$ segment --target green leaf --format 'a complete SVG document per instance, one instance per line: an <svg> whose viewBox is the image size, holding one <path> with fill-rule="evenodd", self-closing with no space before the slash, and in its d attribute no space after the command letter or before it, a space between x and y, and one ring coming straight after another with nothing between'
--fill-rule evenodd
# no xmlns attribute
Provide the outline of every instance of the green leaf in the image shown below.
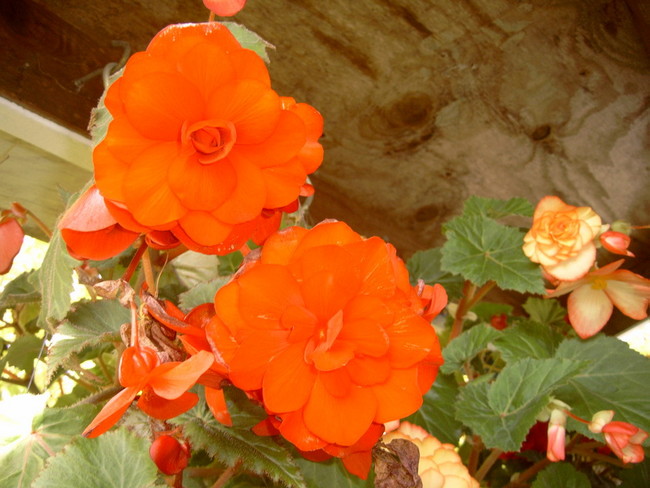
<svg viewBox="0 0 650 488"><path fill-rule="evenodd" d="M533 297L529 297L523 305L524 310L528 313L530 319L543 325L548 326L561 324L562 325L566 325L564 318L566 317L567 313L566 309L560 304L558 300Z"/></svg>
<svg viewBox="0 0 650 488"><path fill-rule="evenodd" d="M243 261L243 255L240 251L236 251L220 257L219 256L218 273L221 276L229 276L233 274L238 270L240 266Z"/></svg>
<svg viewBox="0 0 650 488"><path fill-rule="evenodd" d="M518 451L529 430L536 421L536 417L548 403L554 390L564 384L584 367L583 362L578 361L551 359L526 359L506 365L493 383L481 382L470 383L462 389L456 404L456 417L480 435L487 448L499 448L505 451Z"/></svg>
<svg viewBox="0 0 650 488"><path fill-rule="evenodd" d="M494 340L494 344L501 353L503 359L507 362L515 361L526 358L547 359L553 357L558 346L562 340L562 336L549 327L532 321L525 320L507 328L503 331L501 336Z"/></svg>
<svg viewBox="0 0 650 488"><path fill-rule="evenodd" d="M451 273L460 274L479 287L489 281L495 281L500 289L541 294L545 292L540 267L532 262L523 254L522 246L524 233L517 229L503 225L489 218L482 216L468 216L464 215L453 219L443 226L447 239L442 248L442 269Z"/></svg>
<svg viewBox="0 0 650 488"><path fill-rule="evenodd" d="M578 339L566 340L559 347L556 353L557 358L565 358L588 362L588 367L570 379L567 384L557 392L557 398L571 405L573 413L589 421L593 414L601 410L615 410L614 419L631 423L646 431L650 431L650 416L647 411L650 401L650 360L633 350L625 343L615 338L599 335L586 341Z"/></svg>
<svg viewBox="0 0 650 488"><path fill-rule="evenodd" d="M632 465L627 469L621 470L618 476L622 481L620 488L636 488L646 486L646 487L650 486L650 459L646 448L646 455L643 462Z"/></svg>
<svg viewBox="0 0 650 488"><path fill-rule="evenodd" d="M11 345L8 351L0 362L0 371L4 368L5 364L13 366L29 374L34 370L34 360L40 355L43 344L43 339L30 335L25 335L17 338Z"/></svg>
<svg viewBox="0 0 650 488"><path fill-rule="evenodd" d="M426 250L415 252L406 263L412 285L416 285L418 280L421 279L428 284L441 284L445 289L450 297L460 297L462 288L464 281L461 276L449 273L441 269L441 260L442 256L440 247Z"/></svg>
<svg viewBox="0 0 650 488"><path fill-rule="evenodd" d="M51 239L41 267L38 273L32 276L31 282L42 295L42 306L38 321L39 328L47 328L52 321L61 321L70 310L71 302L70 294L73 290L73 269L81 263L70 256L67 251L65 243L62 238L60 232L56 230Z"/></svg>
<svg viewBox="0 0 650 488"><path fill-rule="evenodd" d="M444 348L443 353L444 363L439 370L444 374L450 374L457 370L461 369L464 362L474 357L477 353L486 348L488 344L500 336L501 332L486 324L479 324L466 331L459 336L455 338Z"/></svg>
<svg viewBox="0 0 650 488"><path fill-rule="evenodd" d="M75 311L69 314L68 319L56 329L49 352L48 361L48 376L51 377L58 368L65 365L71 355L80 353L87 348L119 339L120 325L130 321L130 312L122 306L115 300L98 300L98 301L80 303Z"/></svg>
<svg viewBox="0 0 650 488"><path fill-rule="evenodd" d="M260 37L259 35L243 26L234 22L222 22L230 31L244 48L252 50L258 54L266 63L270 62L267 51L270 48L274 48L274 46Z"/></svg>
<svg viewBox="0 0 650 488"><path fill-rule="evenodd" d="M321 488L325 487L348 488L370 488L374 486L371 475L367 480L363 480L347 472L340 460L334 458L323 462L316 462L301 458L297 458L296 462L300 468L305 479L307 488Z"/></svg>
<svg viewBox="0 0 650 488"><path fill-rule="evenodd" d="M538 474L534 482L532 483L531 488L555 488L559 487L566 488L590 488L591 484L588 477L584 474L576 470L571 464L563 462L557 462L550 465Z"/></svg>
<svg viewBox="0 0 650 488"><path fill-rule="evenodd" d="M35 482L34 488L63 488L89 486L89 475L92 480L92 486L98 488L143 488L155 486L158 470L149 456L149 441L135 436L125 429L118 429L94 439L80 438L63 452L49 460L45 469Z"/></svg>
<svg viewBox="0 0 650 488"><path fill-rule="evenodd" d="M193 409L169 421L183 427L184 432L189 438L194 448L203 449L211 456L218 458L220 462L230 466L241 460L242 469L246 470L282 483L287 486L305 488L305 484L302 475L289 451L275 442L272 438L258 436L246 428L227 427L219 423L212 414L204 401L200 401ZM234 417L245 414L230 411ZM229 407L235 404L230 402Z"/></svg>
<svg viewBox="0 0 650 488"><path fill-rule="evenodd" d="M530 202L523 198L514 198L507 200L503 200L471 196L465 201L463 212L464 215L473 215L490 217L496 220L507 216L516 215L532 217L534 209Z"/></svg>
<svg viewBox="0 0 650 488"><path fill-rule="evenodd" d="M435 382L432 388L424 395L423 404L419 410L405 420L420 426L444 443L446 442L456 445L460 437L462 429L462 424L455 418L453 409L459 390L458 386L453 376L449 375L438 374Z"/></svg>
<svg viewBox="0 0 650 488"><path fill-rule="evenodd" d="M200 283L189 290L179 295L179 305L183 310L188 310L205 303L212 303L217 290L228 282L230 278L217 278L217 279L204 283Z"/></svg>
<svg viewBox="0 0 650 488"><path fill-rule="evenodd" d="M70 440L78 437L85 427L97 413L98 408L91 405L83 405L66 409L45 409L47 395L21 395L20 398L13 397L0 403L0 430L2 437L0 453L0 486L8 488L30 488L34 479L42 472L46 459L62 450ZM7 420L7 415L2 413L5 409L9 409L9 414L14 418ZM21 416L15 413L21 411Z"/></svg>
<svg viewBox="0 0 650 488"><path fill-rule="evenodd" d="M489 323L493 316L502 314L511 315L514 308L510 305L501 303L484 302L480 302L471 308L471 312L473 312L477 315L478 319L484 322Z"/></svg>
<svg viewBox="0 0 650 488"><path fill-rule="evenodd" d="M41 296L39 291L37 291L30 281L31 277L36 271L32 270L21 274L5 285L0 296L0 318L5 309L16 307L15 306L21 304L39 303Z"/></svg>

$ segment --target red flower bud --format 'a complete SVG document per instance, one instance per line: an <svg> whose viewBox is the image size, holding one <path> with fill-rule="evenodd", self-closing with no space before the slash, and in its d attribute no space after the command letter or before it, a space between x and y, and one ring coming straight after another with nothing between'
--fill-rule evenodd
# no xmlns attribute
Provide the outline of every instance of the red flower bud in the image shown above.
<svg viewBox="0 0 650 488"><path fill-rule="evenodd" d="M180 473L188 464L190 454L189 443L181 443L174 437L167 435L160 435L152 444L149 452L152 459L162 473L169 475L174 475Z"/></svg>
<svg viewBox="0 0 650 488"><path fill-rule="evenodd" d="M21 226L16 219L9 217L0 221L0 275L8 273L11 268L15 257L21 249L24 236L24 232Z"/></svg>

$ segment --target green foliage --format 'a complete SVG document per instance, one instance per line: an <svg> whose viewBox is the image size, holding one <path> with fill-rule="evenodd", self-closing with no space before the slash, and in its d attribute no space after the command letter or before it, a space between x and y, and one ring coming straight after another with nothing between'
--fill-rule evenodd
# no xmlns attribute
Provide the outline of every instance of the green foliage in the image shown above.
<svg viewBox="0 0 650 488"><path fill-rule="evenodd" d="M577 374L586 365L582 362L565 359L524 359L507 365L501 372L493 383L481 382L471 382L461 390L456 407L456 417L481 436L487 448L499 448L505 451L517 451L539 414L549 401L553 392Z"/></svg>
<svg viewBox="0 0 650 488"><path fill-rule="evenodd" d="M650 459L646 451L646 456L643 462L629 466L629 468L621 471L619 477L623 481L619 488L634 488L650 486Z"/></svg>
<svg viewBox="0 0 650 488"><path fill-rule="evenodd" d="M65 243L59 232L55 230L44 258L41 268L37 274L32 275L31 283L40 292L42 299L41 312L38 319L38 323L41 328L50 328L53 322L62 320L70 310L71 302L70 294L73 290L73 269L81 263L68 254Z"/></svg>
<svg viewBox="0 0 650 488"><path fill-rule="evenodd" d="M348 488L369 488L373 486L372 477L369 476L368 480L363 480L348 473L339 459L331 459L324 462L315 462L302 458L296 458L296 463L300 468L305 480L305 486L309 488L321 488L325 487Z"/></svg>
<svg viewBox="0 0 650 488"><path fill-rule="evenodd" d="M615 338L599 335L587 341L577 339L567 340L560 345L556 354L557 359L570 359L583 362L587 365L580 373L569 379L566 385L558 390L556 396L573 408L572 412L588 420L598 410L614 410L616 414L614 419L629 422L648 432L650 428L650 417L647 412L650 401L650 359L630 349L627 344Z"/></svg>
<svg viewBox="0 0 650 488"><path fill-rule="evenodd" d="M120 341L119 331L122 324L130 321L130 312L116 301L110 300L101 300L97 301L81 303L56 330L52 340L48 358L48 376L50 377L70 360L72 356L92 347L109 342Z"/></svg>
<svg viewBox="0 0 650 488"><path fill-rule="evenodd" d="M214 295L219 288L228 282L228 278L217 278L208 282L198 284L187 291L179 295L179 304L181 308L188 311L199 305L206 303L212 303L214 300Z"/></svg>
<svg viewBox="0 0 650 488"><path fill-rule="evenodd" d="M536 322L545 326L559 326L566 327L568 323L564 320L567 314L566 309L556 300L552 300L534 297L529 297L524 304L523 307L528 314L531 320Z"/></svg>
<svg viewBox="0 0 650 488"><path fill-rule="evenodd" d="M0 370L4 369L6 365L15 367L26 372L29 376L34 368L34 361L40 354L43 344L43 340L33 335L23 335L15 340L7 352L0 361Z"/></svg>
<svg viewBox="0 0 650 488"><path fill-rule="evenodd" d="M526 358L545 359L553 357L556 349L562 340L562 337L551 328L529 320L522 320L517 323L505 329L499 337L494 340L494 344L501 353L503 359L507 362L512 362Z"/></svg>
<svg viewBox="0 0 650 488"><path fill-rule="evenodd" d="M274 48L274 46L263 39L254 32L241 25L234 22L222 22L238 40L238 41L244 48L252 50L258 54L266 63L270 62L267 51L270 48Z"/></svg>
<svg viewBox="0 0 650 488"><path fill-rule="evenodd" d="M65 451L49 460L45 469L36 480L33 488L68 488L74 486L88 486L90 476L92 480L92 486L98 488L130 488L134 487L145 488L155 486L157 479L157 469L148 454L149 440L137 437L125 429L118 429L94 439L79 439L67 447Z"/></svg>
<svg viewBox="0 0 650 488"><path fill-rule="evenodd" d="M211 456L218 458L220 462L229 466L241 461L241 468L248 471L281 483L288 487L298 487L302 488L306 486L301 473L292 456L288 450L277 443L271 437L261 437L251 432L249 427L243 428L237 426L227 427L219 423L211 413L206 404L202 401L190 411L172 420L174 424L183 426L183 430L190 440L195 449L203 449ZM247 414L243 411L231 411L233 419L237 418L245 425L250 422L244 421ZM229 407L234 406L237 402L230 402Z"/></svg>
<svg viewBox="0 0 650 488"><path fill-rule="evenodd" d="M45 408L48 395L20 395L3 401L0 405L0 464L3 468L0 472L0 486L7 488L23 488L31 487L34 480L42 471L47 459L61 451L73 438L77 438L87 424L97 412L97 408L90 405L82 405L77 407L64 409ZM66 486L85 486L72 484Z"/></svg>
<svg viewBox="0 0 650 488"><path fill-rule="evenodd" d="M568 488L590 488L591 484L587 476L574 468L571 464L564 462L557 462L550 465L538 474L534 482L532 483L531 488L555 488L559 487Z"/></svg>
<svg viewBox="0 0 650 488"><path fill-rule="evenodd" d="M514 198L507 200L493 199L474 196L470 196L466 201L464 205L464 214L468 215L485 216L496 220L513 215L532 217L534 209L530 202L526 199L522 198Z"/></svg>
<svg viewBox="0 0 650 488"><path fill-rule="evenodd" d="M31 282L31 277L36 271L29 271L21 274L8 283L0 294L0 318L7 309L22 305L40 303L41 296L34 286Z"/></svg>
<svg viewBox="0 0 650 488"><path fill-rule="evenodd" d="M443 351L443 356L445 361L440 370L443 374L450 374L455 371L460 370L464 362L474 357L477 353L486 348L488 344L500 336L501 332L488 325L481 324L473 327L464 333L452 340Z"/></svg>
<svg viewBox="0 0 650 488"><path fill-rule="evenodd" d="M441 441L456 444L461 434L463 425L455 418L453 406L455 404L459 389L454 377L450 375L438 374L435 382L432 388L425 394L422 407L416 412L407 418L408 421L423 428Z"/></svg>
<svg viewBox="0 0 650 488"><path fill-rule="evenodd" d="M462 288L464 281L462 277L442 270L441 265L442 254L440 247L426 250L415 252L406 263L412 285L416 285L418 280L421 279L428 284L434 284L438 283L444 287L451 300L460 297Z"/></svg>

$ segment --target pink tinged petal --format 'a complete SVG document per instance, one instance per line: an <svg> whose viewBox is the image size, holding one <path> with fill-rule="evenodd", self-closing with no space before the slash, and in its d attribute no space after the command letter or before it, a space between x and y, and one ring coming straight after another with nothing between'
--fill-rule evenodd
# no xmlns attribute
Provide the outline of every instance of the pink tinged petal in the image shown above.
<svg viewBox="0 0 650 488"><path fill-rule="evenodd" d="M83 437L93 438L102 434L114 426L127 410L136 396L139 390L137 387L130 387L122 390L109 400L99 413L83 432Z"/></svg>
<svg viewBox="0 0 650 488"><path fill-rule="evenodd" d="M206 41L198 43L186 52L178 64L178 70L191 82L198 88L203 99L207 100L213 91L232 81L235 76L235 71L229 56L221 46Z"/></svg>
<svg viewBox="0 0 650 488"><path fill-rule="evenodd" d="M165 420L175 417L193 408L198 402L199 398L196 394L189 392L185 392L178 397L172 400L156 395L152 389L146 387L137 403L138 407L148 415L156 419Z"/></svg>
<svg viewBox="0 0 650 488"><path fill-rule="evenodd" d="M371 388L377 400L377 409L374 421L378 423L385 423L389 421L406 417L419 409L423 401L418 382L418 377L417 368L413 368L402 370L393 370L389 378L385 383L373 386Z"/></svg>
<svg viewBox="0 0 650 488"><path fill-rule="evenodd" d="M605 326L611 315L613 310L613 305L604 290L595 288L587 284L578 288L571 293L568 299L568 313L571 324L579 336L584 339L592 336L598 332Z"/></svg>
<svg viewBox="0 0 650 488"><path fill-rule="evenodd" d="M628 250L631 240L630 236L617 231L606 231L600 235L599 239L604 248L615 254L624 255L634 257L634 254Z"/></svg>
<svg viewBox="0 0 650 488"><path fill-rule="evenodd" d="M302 302L298 285L287 269L278 265L268 265L260 264L245 272L237 281L239 288L239 310L243 319L254 328L271 328L278 329L280 325L280 319L288 305L301 306Z"/></svg>
<svg viewBox="0 0 650 488"><path fill-rule="evenodd" d="M165 363L154 370L148 385L154 390L157 395L167 399L173 399L177 398L194 385L200 376L209 369L214 362L214 357L211 352L205 351L200 351L188 359L180 363ZM174 366L169 367L170 364Z"/></svg>
<svg viewBox="0 0 650 488"><path fill-rule="evenodd" d="M168 161L169 167L167 181L170 188L184 207L194 210L202 210L212 212L221 206L233 193L237 184L237 174L231 162L227 159L222 160L215 164L206 165L199 163L197 155L184 156L180 155Z"/></svg>
<svg viewBox="0 0 650 488"><path fill-rule="evenodd" d="M605 292L614 305L625 315L638 320L643 319L647 317L647 310L650 299L650 281L628 270L619 270L612 274L606 282Z"/></svg>
<svg viewBox="0 0 650 488"><path fill-rule="evenodd" d="M265 407L269 410L276 413L289 412L303 407L309 398L317 374L304 360L304 346L300 344L292 344L273 358L270 362L263 381L263 395Z"/></svg>
<svg viewBox="0 0 650 488"><path fill-rule="evenodd" d="M228 426L232 426L232 419L228 411L226 402L222 388L221 389L206 387L205 390L205 394L206 402L210 410L217 420L223 425Z"/></svg>
<svg viewBox="0 0 650 488"><path fill-rule="evenodd" d="M175 142L153 146L140 155L129 169L124 184L124 202L135 219L141 224L146 226L157 225L173 222L185 214L186 210L168 185L166 171L162 170L167 162L175 158L184 157L179 154Z"/></svg>
<svg viewBox="0 0 650 488"><path fill-rule="evenodd" d="M212 214L224 223L233 224L237 224L246 222L259 217L266 201L266 184L262 173L260 169L243 158L236 157L233 150L228 159L232 162L236 176L236 185L229 198L217 209Z"/></svg>
<svg viewBox="0 0 650 488"><path fill-rule="evenodd" d="M278 95L265 84L254 80L239 80L224 86L211 94L206 107L207 118L221 119L235 123L237 138L237 144L257 144L266 140L275 131L281 112L281 104Z"/></svg>
<svg viewBox="0 0 650 488"><path fill-rule="evenodd" d="M376 401L372 392L368 389L353 387L347 396L341 397L336 397L329 393L321 380L317 379L310 398L304 410L304 420L308 429L316 435L328 442L346 446L352 445L362 437L371 425L376 411Z"/></svg>
<svg viewBox="0 0 650 488"><path fill-rule="evenodd" d="M551 266L545 266L545 270L556 279L564 281L571 281L579 279L587 273L595 262L596 256L596 248L594 242L588 242L580 251L577 255L569 259L562 261L555 265Z"/></svg>
<svg viewBox="0 0 650 488"><path fill-rule="evenodd" d="M144 136L151 139L162 141L177 141L181 128L185 121L193 122L203 118L204 101L197 87L181 76L168 73L151 73L127 83L126 79L122 86L122 90L126 115L133 126Z"/></svg>
<svg viewBox="0 0 650 488"><path fill-rule="evenodd" d="M230 378L234 385L245 390L257 390L263 387L263 379L269 366L270 360L289 346L286 331L258 330L253 335L249 335L242 340L241 344L230 363Z"/></svg>

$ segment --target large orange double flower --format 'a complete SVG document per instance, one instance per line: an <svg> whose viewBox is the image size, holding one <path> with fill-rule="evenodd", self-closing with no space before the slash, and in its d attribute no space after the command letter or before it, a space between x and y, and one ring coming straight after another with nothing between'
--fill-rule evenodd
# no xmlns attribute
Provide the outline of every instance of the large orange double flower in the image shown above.
<svg viewBox="0 0 650 488"><path fill-rule="evenodd" d="M93 152L96 184L110 212L123 228L136 232L167 231L188 247L199 252L225 254L239 247L263 228L266 235L278 226L280 211L297 200L306 179L321 163L323 152L317 140L322 132L322 117L313 107L279 96L271 89L269 75L262 59L251 50L244 49L224 25L213 23L171 25L156 35L146 50L133 55L126 64L123 75L109 87L104 102L112 117L106 136Z"/></svg>
<svg viewBox="0 0 650 488"><path fill-rule="evenodd" d="M221 288L215 296L216 315L206 328L208 338L234 384L243 390L260 391L265 407L271 418L281 420L277 426L282 435L303 451L325 450L332 453L331 446L353 446L370 433L377 439L383 431L381 424L410 415L421 406L423 394L431 387L442 361L439 343L429 319L447 303L443 287L411 287L404 263L397 257L393 246L376 237L364 239L342 222L324 222L309 230L297 227L288 228L270 237L256 260L249 261L230 283ZM437 304L435 312L428 306L433 300Z"/></svg>

